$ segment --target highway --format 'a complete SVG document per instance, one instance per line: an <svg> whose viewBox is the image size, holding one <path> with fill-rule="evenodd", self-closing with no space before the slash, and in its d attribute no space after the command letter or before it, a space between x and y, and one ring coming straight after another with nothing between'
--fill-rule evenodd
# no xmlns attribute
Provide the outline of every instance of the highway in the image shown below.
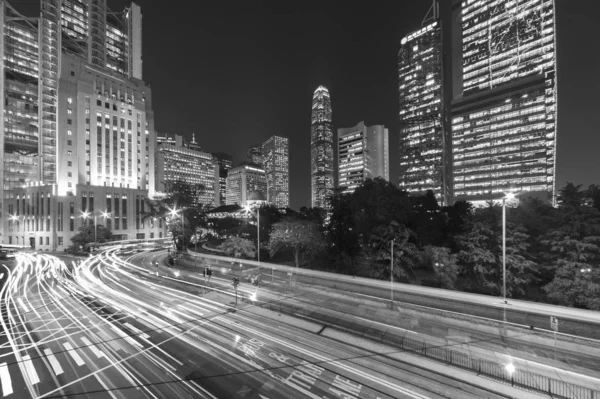
<svg viewBox="0 0 600 399"><path fill-rule="evenodd" d="M71 266L50 255L20 255L8 281L1 290L3 335L0 350L0 382L3 397L152 398L373 398L505 398L510 389L491 389L492 383L475 384L405 362L406 355L390 347L376 346L324 330L321 324L286 316L248 303L236 305L230 291L191 289L174 277L149 273L155 253L147 255L141 267L122 260L115 249ZM539 397L523 393L524 397Z"/></svg>

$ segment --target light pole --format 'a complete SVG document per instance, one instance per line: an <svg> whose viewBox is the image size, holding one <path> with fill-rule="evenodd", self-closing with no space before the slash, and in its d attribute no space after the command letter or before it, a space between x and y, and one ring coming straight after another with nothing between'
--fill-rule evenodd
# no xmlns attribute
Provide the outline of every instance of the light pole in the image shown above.
<svg viewBox="0 0 600 399"><path fill-rule="evenodd" d="M502 253L503 275L503 289L502 291L504 303L507 303L506 296L506 199L511 200L515 198L515 193L507 193L502 199Z"/></svg>
<svg viewBox="0 0 600 399"><path fill-rule="evenodd" d="M391 297L392 307L393 305L394 298L393 285L393 280L394 260L394 245L395 239L392 239L391 244L391 254L390 273L390 281Z"/></svg>

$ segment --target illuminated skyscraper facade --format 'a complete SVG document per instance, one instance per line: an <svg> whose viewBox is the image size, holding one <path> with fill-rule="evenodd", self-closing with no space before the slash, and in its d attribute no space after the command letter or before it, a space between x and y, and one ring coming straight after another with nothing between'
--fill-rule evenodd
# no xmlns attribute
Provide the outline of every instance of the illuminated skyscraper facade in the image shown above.
<svg viewBox="0 0 600 399"><path fill-rule="evenodd" d="M267 186L265 171L251 164L244 164L228 170L226 198L226 205L233 205L246 206L252 192L256 191L260 192L263 198L266 198Z"/></svg>
<svg viewBox="0 0 600 399"><path fill-rule="evenodd" d="M423 193L428 190L432 190L440 202L443 196L445 144L443 133L442 115L445 110L442 98L443 81L442 72L442 32L441 25L437 20L402 39L398 59L399 83L399 110L400 132L399 137L400 153L400 165L399 186L412 193Z"/></svg>
<svg viewBox="0 0 600 399"><path fill-rule="evenodd" d="M350 128L340 128L337 132L338 174L338 186L344 189L344 193L352 193L365 179L379 177L389 181L389 151L388 130L383 125L365 126L364 122L361 122L355 126Z"/></svg>
<svg viewBox="0 0 600 399"><path fill-rule="evenodd" d="M155 163L156 167L156 190L170 193L174 184L180 181L188 184L194 188L202 186L196 193L195 202L214 207L216 202L215 187L219 188L218 179L218 166L213 158L212 154L202 151L194 141L190 143L186 142L182 136L176 135L171 139L164 137L158 137Z"/></svg>
<svg viewBox="0 0 600 399"><path fill-rule="evenodd" d="M2 243L34 244L42 249L62 250L80 226L90 222L80 217L112 209L104 223L111 226L114 236L131 238L154 235L153 226L138 220L132 224L133 215L138 215L140 199L154 193L153 154L155 142L151 90L142 80L141 35L141 10L134 2L121 13L108 11L105 0L40 0L40 11L33 18L22 15L6 1L0 1L0 54L6 62L0 64L0 92L6 100L0 103L0 174L2 181L0 188L0 219L2 223ZM26 211L32 207L36 208L35 216ZM41 198L49 199L43 207Z"/></svg>
<svg viewBox="0 0 600 399"><path fill-rule="evenodd" d="M260 145L256 145L249 148L246 154L247 160L249 162L257 166L262 167L263 165L263 157L262 146Z"/></svg>
<svg viewBox="0 0 600 399"><path fill-rule="evenodd" d="M227 172L233 165L233 159L231 155L224 153L220 152L218 153L212 153L213 158L217 164L219 177L218 200L219 201L214 204L220 206L225 205L226 201L226 190Z"/></svg>
<svg viewBox="0 0 600 399"><path fill-rule="evenodd" d="M328 89L323 86L319 86L313 93L311 123L311 206L327 208L327 197L332 191L335 185L335 168L336 162L334 150L335 142L334 133L332 123L332 111L330 95Z"/></svg>
<svg viewBox="0 0 600 399"><path fill-rule="evenodd" d="M507 191L537 193L552 201L555 193L556 103L555 0L463 0L461 17L462 39L462 74L463 96L453 102L452 129L453 140L454 198L477 202L501 198Z"/></svg>
<svg viewBox="0 0 600 399"><path fill-rule="evenodd" d="M279 208L289 208L289 142L287 138L278 136L272 136L264 142L261 147L262 151L262 164L266 174L267 190L266 201L271 204Z"/></svg>

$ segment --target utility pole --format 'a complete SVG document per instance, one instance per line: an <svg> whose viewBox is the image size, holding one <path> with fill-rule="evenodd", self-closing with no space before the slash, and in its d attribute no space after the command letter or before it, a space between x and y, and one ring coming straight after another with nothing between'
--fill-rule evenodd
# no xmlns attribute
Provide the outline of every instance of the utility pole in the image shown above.
<svg viewBox="0 0 600 399"><path fill-rule="evenodd" d="M391 297L392 307L393 305L394 297L393 284L393 280L394 260L394 243L395 239L392 239L391 244L391 255L390 274L390 281Z"/></svg>

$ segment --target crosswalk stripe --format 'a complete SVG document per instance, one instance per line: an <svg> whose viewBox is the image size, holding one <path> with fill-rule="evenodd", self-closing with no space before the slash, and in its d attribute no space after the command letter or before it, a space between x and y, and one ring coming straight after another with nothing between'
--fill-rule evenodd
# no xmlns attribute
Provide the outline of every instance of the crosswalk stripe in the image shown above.
<svg viewBox="0 0 600 399"><path fill-rule="evenodd" d="M91 350L98 358L105 357L104 353L97 348L96 347L96 346L91 343L86 337L82 337L81 339L87 347L88 346Z"/></svg>
<svg viewBox="0 0 600 399"><path fill-rule="evenodd" d="M51 350L47 348L44 351L54 371L55 375L59 375L63 373L63 369Z"/></svg>
<svg viewBox="0 0 600 399"><path fill-rule="evenodd" d="M29 355L26 355L22 357L22 358L27 376L32 385L34 385L40 382L39 378L36 371L32 361L31 360Z"/></svg>
<svg viewBox="0 0 600 399"><path fill-rule="evenodd" d="M82 366L85 363L79 355L72 347L69 342L67 342L63 343L63 345L67 350L70 355L74 360L78 366Z"/></svg>
<svg viewBox="0 0 600 399"><path fill-rule="evenodd" d="M6 363L2 363L1 365L0 363L0 383L2 388L3 396L5 397L13 393L12 383L8 369L7 365Z"/></svg>

